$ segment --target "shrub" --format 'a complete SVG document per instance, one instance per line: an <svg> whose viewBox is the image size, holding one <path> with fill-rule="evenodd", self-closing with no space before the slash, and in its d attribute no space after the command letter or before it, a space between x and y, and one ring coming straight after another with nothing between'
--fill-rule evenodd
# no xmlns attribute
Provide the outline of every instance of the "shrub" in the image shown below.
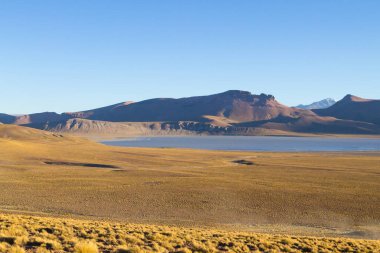
<svg viewBox="0 0 380 253"><path fill-rule="evenodd" d="M9 246L9 244L5 243L0 243L0 252L6 252Z"/></svg>
<svg viewBox="0 0 380 253"><path fill-rule="evenodd" d="M38 249L37 247L36 253L49 253L52 252L43 247L39 247Z"/></svg>
<svg viewBox="0 0 380 253"><path fill-rule="evenodd" d="M96 243L89 241L83 241L76 244L74 249L76 253L98 253L98 245L97 247Z"/></svg>
<svg viewBox="0 0 380 253"><path fill-rule="evenodd" d="M25 250L19 246L12 246L8 251L8 253L25 253Z"/></svg>
<svg viewBox="0 0 380 253"><path fill-rule="evenodd" d="M140 248L136 246L134 247L129 247L121 246L117 248L116 253L141 253L143 252Z"/></svg>

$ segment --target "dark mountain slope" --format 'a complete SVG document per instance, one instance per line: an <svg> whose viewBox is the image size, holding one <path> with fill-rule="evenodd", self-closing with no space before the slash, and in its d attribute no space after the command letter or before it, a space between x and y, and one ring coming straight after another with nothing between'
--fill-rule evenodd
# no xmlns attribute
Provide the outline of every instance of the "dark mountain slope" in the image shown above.
<svg viewBox="0 0 380 253"><path fill-rule="evenodd" d="M11 115L0 113L0 123L9 124L14 123L16 118L16 117Z"/></svg>
<svg viewBox="0 0 380 253"><path fill-rule="evenodd" d="M86 119L93 118L105 118L113 111L120 107L121 108L123 108L134 102L129 101L127 102L123 102L108 106L95 109L78 112L65 113L63 114L71 118L82 118Z"/></svg>
<svg viewBox="0 0 380 253"><path fill-rule="evenodd" d="M328 108L324 109L317 109L312 111L321 116L329 116L341 119L359 121L372 123L380 125L380 100L365 99L350 95L347 95L341 100L332 106Z"/></svg>
<svg viewBox="0 0 380 253"><path fill-rule="evenodd" d="M66 120L72 117L68 116L70 115L62 114L58 114L54 112L45 112L41 113L37 113L19 116L15 117L13 124L22 125L34 123L39 123L52 122Z"/></svg>
<svg viewBox="0 0 380 253"><path fill-rule="evenodd" d="M316 133L347 134L380 134L380 126L372 123L337 119L333 117L323 117L311 114L303 114L299 118L285 117L279 117L271 120L241 123L233 125L236 127L250 127L270 129L274 129L283 131L303 133Z"/></svg>

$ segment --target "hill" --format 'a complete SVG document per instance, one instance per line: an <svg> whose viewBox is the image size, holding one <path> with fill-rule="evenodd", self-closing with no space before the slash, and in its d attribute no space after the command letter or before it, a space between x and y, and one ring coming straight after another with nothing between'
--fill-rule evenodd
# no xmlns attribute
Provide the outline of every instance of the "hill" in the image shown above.
<svg viewBox="0 0 380 253"><path fill-rule="evenodd" d="M272 130L279 130L284 131L290 133L298 133L321 134L366 134L375 135L380 134L380 126L372 123L363 122L348 120L343 120L332 117L324 117L316 115L310 114L304 114L299 117L295 118L291 117L279 117L271 120L265 121L247 122L236 124L233 126L243 128L258 128Z"/></svg>
<svg viewBox="0 0 380 253"><path fill-rule="evenodd" d="M268 120L276 117L280 115L286 115L290 116L297 113L297 109L287 107L277 102L273 96L264 94L258 95L254 95L247 91L231 90L229 91L212 95L174 99L170 98L162 98L152 99L134 103L117 104L113 106L83 112L69 113L72 117L77 117L95 120L119 122L134 122L195 121L197 122L208 121L207 116L215 116L237 122L263 120Z"/></svg>
<svg viewBox="0 0 380 253"><path fill-rule="evenodd" d="M16 117L14 116L2 113L0 113L0 123L6 124L10 124L15 123L15 121Z"/></svg>
<svg viewBox="0 0 380 253"><path fill-rule="evenodd" d="M204 122L213 121L225 124L236 122L267 120L281 116L294 116L298 114L298 109L285 106L276 101L272 95L254 95L247 91L231 90L221 93L212 95L174 99L170 98L159 98L146 100L139 102L125 102L91 110L58 114L53 112L38 113L14 117L7 117L5 123L9 123L21 125L60 122L75 118L114 122L174 122L185 121Z"/></svg>
<svg viewBox="0 0 380 253"><path fill-rule="evenodd" d="M109 114L113 114L113 112L119 108L124 108L129 105L133 103L132 101L128 101L126 102L118 103L113 105L107 106L101 108L90 110L78 112L69 112L62 114L65 115L71 118L79 118L90 119L95 118L102 119L108 117Z"/></svg>
<svg viewBox="0 0 380 253"><path fill-rule="evenodd" d="M41 113L36 113L25 115L15 117L15 122L14 120L13 124L22 125L33 123L55 122L57 121L69 119L71 117L65 114L58 114L54 112L43 112Z"/></svg>
<svg viewBox="0 0 380 253"><path fill-rule="evenodd" d="M4 114L0 114L0 122L6 124L26 125L27 124L36 124L49 122L53 122L65 120L66 120L72 117L64 113L63 114L59 114L54 112L43 112L41 113L37 113L22 115L16 116Z"/></svg>
<svg viewBox="0 0 380 253"><path fill-rule="evenodd" d="M20 126L4 124L0 124L0 140L4 141L5 140L21 141L38 140L44 141L48 140L65 139L71 139L68 137L66 137L49 132Z"/></svg>
<svg viewBox="0 0 380 253"><path fill-rule="evenodd" d="M380 100L365 99L351 95L347 95L341 100L332 106L328 108L324 109L317 109L312 111L321 116L328 116L348 120L367 122L375 124L380 125Z"/></svg>

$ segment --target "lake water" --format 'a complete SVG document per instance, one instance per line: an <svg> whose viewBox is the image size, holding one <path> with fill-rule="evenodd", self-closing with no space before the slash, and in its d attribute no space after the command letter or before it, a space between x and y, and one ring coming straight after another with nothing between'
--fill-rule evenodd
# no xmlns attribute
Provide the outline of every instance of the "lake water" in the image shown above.
<svg viewBox="0 0 380 253"><path fill-rule="evenodd" d="M218 150L275 151L291 151L295 152L300 151L380 151L380 139L362 138L330 138L308 137L273 137L251 136L183 136L179 137L142 137L110 141L103 141L104 144L114 146L137 147L189 148L196 149Z"/></svg>

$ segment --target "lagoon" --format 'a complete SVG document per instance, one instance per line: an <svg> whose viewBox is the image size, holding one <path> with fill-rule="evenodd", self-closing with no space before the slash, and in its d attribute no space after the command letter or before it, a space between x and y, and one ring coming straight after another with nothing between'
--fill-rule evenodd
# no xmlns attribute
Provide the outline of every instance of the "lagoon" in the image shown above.
<svg viewBox="0 0 380 253"><path fill-rule="evenodd" d="M101 143L113 146L136 147L173 148L188 148L195 149L218 150L256 151L300 152L335 151L380 151L380 139L372 138L347 138L313 137L280 137L258 136L169 136L163 137L138 137L119 140L105 141Z"/></svg>

